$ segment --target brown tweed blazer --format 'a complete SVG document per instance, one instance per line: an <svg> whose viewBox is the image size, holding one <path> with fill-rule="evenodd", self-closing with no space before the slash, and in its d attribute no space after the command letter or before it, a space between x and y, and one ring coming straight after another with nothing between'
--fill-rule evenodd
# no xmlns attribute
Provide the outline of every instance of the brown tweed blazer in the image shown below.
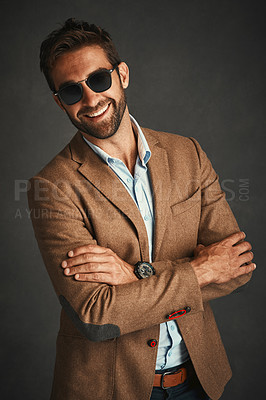
<svg viewBox="0 0 266 400"><path fill-rule="evenodd" d="M143 220L132 198L114 173L89 147L78 132L71 141L41 172L29 181L29 203L34 230L43 259L62 306L60 329L58 335L54 379L51 400L149 400L153 384L157 347L150 347L147 342L151 339L159 340L159 324L166 321L169 314L187 307L187 313L176 320L182 334L201 384L211 399L219 399L232 372L208 301L228 294L248 281L251 275L238 278L226 284L219 285L211 284L201 290L189 261L198 242L206 245L218 241L239 230L237 224L218 182L218 178L205 154L195 139L142 128L152 153L148 164L154 196L155 224L153 263L157 273L153 277L128 284L117 286L77 281L64 275L60 264L67 256L67 252L76 247L91 243L110 248L130 264L149 259L147 234Z"/></svg>

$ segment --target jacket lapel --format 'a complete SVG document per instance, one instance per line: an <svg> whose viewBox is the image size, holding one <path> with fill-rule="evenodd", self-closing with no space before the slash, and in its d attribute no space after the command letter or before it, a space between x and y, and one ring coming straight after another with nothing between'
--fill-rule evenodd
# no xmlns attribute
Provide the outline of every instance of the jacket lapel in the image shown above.
<svg viewBox="0 0 266 400"><path fill-rule="evenodd" d="M92 149L85 143L79 131L73 138L70 143L71 158L80 164L78 170L91 184L128 217L134 225L137 231L141 247L147 249L148 240L145 225L137 206L132 198L124 186L116 175L100 157L94 153ZM165 150L160 147L151 130L142 128L150 148L151 152L151 157L148 163L148 167L151 179L154 205L155 222L153 252L153 261L157 258L163 238L167 221L167 216L170 210L169 204L170 190L170 174L167 154ZM146 262L148 259L148 254L146 250L143 255Z"/></svg>
<svg viewBox="0 0 266 400"><path fill-rule="evenodd" d="M169 204L171 184L170 177L170 172L167 153L160 145L160 144L155 138L152 130L146 128L142 128L143 131L151 150L151 157L148 163L153 193L154 211L155 225L154 229L153 252L153 262L157 259L164 235L168 218L168 215L170 211L170 204Z"/></svg>
<svg viewBox="0 0 266 400"><path fill-rule="evenodd" d="M148 261L148 240L145 225L137 206L127 190L113 171L84 141L81 134L78 132L71 141L70 144L71 155L73 160L81 164L78 170L92 185L116 207L120 210L131 220L137 231L142 251L145 249L143 256Z"/></svg>

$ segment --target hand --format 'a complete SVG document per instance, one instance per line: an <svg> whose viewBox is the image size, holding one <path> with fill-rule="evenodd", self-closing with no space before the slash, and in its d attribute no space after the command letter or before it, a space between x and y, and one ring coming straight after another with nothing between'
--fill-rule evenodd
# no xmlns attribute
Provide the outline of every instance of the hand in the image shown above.
<svg viewBox="0 0 266 400"><path fill-rule="evenodd" d="M85 281L103 283L111 285L119 285L139 280L134 273L134 267L124 261L110 249L95 245L88 245L80 247L68 252L69 258L61 263L61 265L64 269L64 274L68 276L74 276L75 279L79 281Z"/></svg>
<svg viewBox="0 0 266 400"><path fill-rule="evenodd" d="M211 283L221 284L229 281L242 275L247 274L255 269L256 265L250 262L252 261L254 255L251 251L251 246L249 242L245 241L239 242L245 238L244 232L238 232L231 235L219 242L210 245L206 247L200 244L197 246L194 252L195 257L191 262L192 267L193 267L199 283L200 287L203 287Z"/></svg>

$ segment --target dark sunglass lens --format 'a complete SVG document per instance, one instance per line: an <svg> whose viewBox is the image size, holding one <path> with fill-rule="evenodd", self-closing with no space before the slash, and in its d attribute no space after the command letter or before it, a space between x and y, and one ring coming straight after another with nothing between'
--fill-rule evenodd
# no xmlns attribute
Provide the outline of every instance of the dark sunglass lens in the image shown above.
<svg viewBox="0 0 266 400"><path fill-rule="evenodd" d="M111 86L112 81L111 80L111 75L110 73L106 71L104 71L96 73L89 77L87 84L94 92L102 92L108 90Z"/></svg>
<svg viewBox="0 0 266 400"><path fill-rule="evenodd" d="M74 85L70 85L64 88L59 91L59 95L61 99L65 104L70 105L77 103L82 97L82 87L77 84L72 84Z"/></svg>

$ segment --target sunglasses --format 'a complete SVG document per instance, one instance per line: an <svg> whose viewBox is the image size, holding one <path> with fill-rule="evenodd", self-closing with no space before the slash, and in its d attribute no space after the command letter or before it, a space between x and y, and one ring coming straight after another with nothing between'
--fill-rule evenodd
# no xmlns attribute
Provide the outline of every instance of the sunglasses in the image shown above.
<svg viewBox="0 0 266 400"><path fill-rule="evenodd" d="M112 79L111 75L113 71L117 68L118 64L116 64L111 70L105 69L90 74L87 78L76 83L70 84L61 88L58 92L54 93L54 95L59 97L59 99L67 105L72 105L78 102L82 99L83 93L83 88L81 84L84 81L88 87L93 91L97 93L103 92L107 90L111 87L112 83Z"/></svg>

